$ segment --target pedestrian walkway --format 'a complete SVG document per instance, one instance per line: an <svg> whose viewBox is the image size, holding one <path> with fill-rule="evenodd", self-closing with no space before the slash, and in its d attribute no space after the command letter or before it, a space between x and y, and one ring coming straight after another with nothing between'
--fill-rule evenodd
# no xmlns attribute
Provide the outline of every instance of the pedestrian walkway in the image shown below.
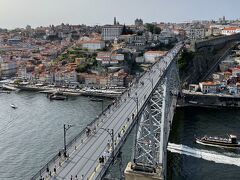
<svg viewBox="0 0 240 180"><path fill-rule="evenodd" d="M89 131L82 132L67 150L66 158L62 152L59 152L57 158L42 169L33 179L37 179L44 178L44 180L49 179L65 180L74 179L100 179L106 171L108 167L111 163L116 153L124 143L124 141L137 120L138 113L145 107L148 98L151 94L154 88L158 83L164 72L174 57L175 51L179 51L179 47L175 47L174 54L169 54L159 62L153 65L149 72L144 74L119 98L95 121L88 126Z"/></svg>

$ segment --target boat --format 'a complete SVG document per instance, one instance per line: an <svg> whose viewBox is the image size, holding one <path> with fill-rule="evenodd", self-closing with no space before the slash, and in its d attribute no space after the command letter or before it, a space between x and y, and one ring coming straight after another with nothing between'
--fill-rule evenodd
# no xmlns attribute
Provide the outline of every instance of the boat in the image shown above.
<svg viewBox="0 0 240 180"><path fill-rule="evenodd" d="M90 101L94 101L101 102L104 100L100 98L90 98Z"/></svg>
<svg viewBox="0 0 240 180"><path fill-rule="evenodd" d="M18 108L17 107L16 105L12 104L9 105L14 109Z"/></svg>
<svg viewBox="0 0 240 180"><path fill-rule="evenodd" d="M52 94L51 94L48 96L50 100L66 100L67 99L67 95L66 97L62 92L56 92Z"/></svg>
<svg viewBox="0 0 240 180"><path fill-rule="evenodd" d="M227 148L239 148L240 146L240 141L238 141L237 137L238 136L230 134L232 135L228 135L228 138L214 137L208 136L204 135L206 136L200 138L196 138L196 143L204 145L211 146Z"/></svg>
<svg viewBox="0 0 240 180"><path fill-rule="evenodd" d="M4 90L0 90L0 93L5 93L10 94L12 92Z"/></svg>

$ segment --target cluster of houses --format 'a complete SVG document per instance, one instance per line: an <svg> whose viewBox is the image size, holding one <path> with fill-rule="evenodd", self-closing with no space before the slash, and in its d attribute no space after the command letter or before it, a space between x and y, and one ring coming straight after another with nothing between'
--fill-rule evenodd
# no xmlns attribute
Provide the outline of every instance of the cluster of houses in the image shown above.
<svg viewBox="0 0 240 180"><path fill-rule="evenodd" d="M212 76L211 81L201 82L200 81L199 85L193 84L189 85L189 90L192 91L200 91L205 94L210 93L214 94L218 93L236 95L240 95L240 57L238 57L239 51L236 51L236 55L234 56L230 56L219 64L219 68L220 72L213 73Z"/></svg>
<svg viewBox="0 0 240 180"><path fill-rule="evenodd" d="M87 85L112 86L126 86L131 78L127 69L129 59L141 64L152 64L161 59L168 52L157 49L161 45L167 45L187 38L192 40L203 39L211 35L232 35L240 32L239 21L227 21L224 17L217 22L203 21L184 23L149 23L154 27L152 32L144 23L142 19L136 19L135 24L127 26L120 24L115 17L113 25L95 26L61 24L57 26L41 27L33 29L29 26L24 29L18 29L11 31L0 29L0 78L8 78L14 76L33 82L43 82L51 84L83 83ZM203 82L198 85L203 93L218 92L222 90L226 90L225 86L229 87L229 92L237 92L238 80L238 68L235 62L226 60L220 64L221 73L215 73L212 82ZM54 60L65 53L72 47L79 47L87 52L89 56L95 54L94 58L99 68L95 68L89 69L85 72L75 72L80 65L84 64L87 58L81 57L74 57L69 61L54 63ZM130 58L126 56L126 52L131 54ZM157 28L161 30L157 33L155 32ZM105 71L99 71L100 68L105 69ZM240 61L235 59L236 62Z"/></svg>

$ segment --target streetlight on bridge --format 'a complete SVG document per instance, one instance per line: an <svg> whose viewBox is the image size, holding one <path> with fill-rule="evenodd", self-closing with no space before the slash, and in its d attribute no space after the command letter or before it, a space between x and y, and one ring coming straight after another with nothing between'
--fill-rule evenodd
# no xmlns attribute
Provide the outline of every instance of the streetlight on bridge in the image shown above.
<svg viewBox="0 0 240 180"><path fill-rule="evenodd" d="M135 164L135 151L137 142L137 138L138 126L138 115L139 109L138 111L138 106L139 102L138 104L139 100L137 95L137 91L135 94L137 96L133 97L130 97L131 99L135 101L137 108L136 123L136 131L134 135L134 148L132 152L133 154L132 155L133 161Z"/></svg>
<svg viewBox="0 0 240 180"><path fill-rule="evenodd" d="M64 124L63 128L64 126L64 157L67 157L66 142L66 132L72 127L74 126L69 124Z"/></svg>
<svg viewBox="0 0 240 180"><path fill-rule="evenodd" d="M66 134L69 129L74 126L74 127L78 126L76 127L84 127L87 125L76 125L68 124L64 124L63 128L64 126L64 157L67 157L67 151L66 136L68 134Z"/></svg>
<svg viewBox="0 0 240 180"><path fill-rule="evenodd" d="M144 78L152 83L151 84L152 89L153 91L154 87L153 78L149 77Z"/></svg>
<svg viewBox="0 0 240 180"><path fill-rule="evenodd" d="M135 94L137 96L133 97L128 97L131 99L135 101L137 108L137 115L136 116L138 121L138 106L139 102L138 104L139 100L137 95L137 91Z"/></svg>
<svg viewBox="0 0 240 180"><path fill-rule="evenodd" d="M111 136L112 142L112 151L113 163L114 161L114 129L113 129L99 128L105 131Z"/></svg>

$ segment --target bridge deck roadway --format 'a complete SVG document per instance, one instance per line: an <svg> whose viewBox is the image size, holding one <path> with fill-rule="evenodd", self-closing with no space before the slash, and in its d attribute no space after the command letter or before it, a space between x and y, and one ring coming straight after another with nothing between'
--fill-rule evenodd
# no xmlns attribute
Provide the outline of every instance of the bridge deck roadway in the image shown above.
<svg viewBox="0 0 240 180"><path fill-rule="evenodd" d="M111 144L111 138L109 134L100 128L110 129L114 129L115 148L117 146L123 136L127 131L130 126L134 123L134 119L131 118L133 113L136 115L137 108L136 103L131 97L136 97L136 93L137 94L139 105L139 111L141 108L150 94L151 94L152 90L152 81L153 83L153 88L157 84L163 72L169 64L174 54L168 54L158 63L153 66L150 71L144 74L140 79L138 84L135 83L126 93L122 95L121 99L108 111L104 117L100 117L95 133L87 137L82 138L74 144L74 148L68 149L69 158L65 159L56 160L55 164L49 165L49 169L51 172L51 176L46 172L42 172L42 177L45 179L68 180L72 179L76 179L76 174L78 179L95 179L102 172L104 165L99 163L99 158L103 155L106 157L105 162L107 161L111 153L111 147L108 145ZM144 82L144 85L141 85L140 81ZM56 174L54 171L54 166L56 169ZM117 137L120 133L121 137ZM128 92L129 92L130 96L128 96Z"/></svg>

